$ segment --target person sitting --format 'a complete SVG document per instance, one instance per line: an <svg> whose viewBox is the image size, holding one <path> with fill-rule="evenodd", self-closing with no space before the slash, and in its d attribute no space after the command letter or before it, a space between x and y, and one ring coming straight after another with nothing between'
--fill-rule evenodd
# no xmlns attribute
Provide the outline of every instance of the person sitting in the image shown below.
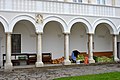
<svg viewBox="0 0 120 80"><path fill-rule="evenodd" d="M71 56L73 64L74 63L76 63L76 60L77 56L81 53L79 51L75 50L73 52L72 50L72 55Z"/></svg>

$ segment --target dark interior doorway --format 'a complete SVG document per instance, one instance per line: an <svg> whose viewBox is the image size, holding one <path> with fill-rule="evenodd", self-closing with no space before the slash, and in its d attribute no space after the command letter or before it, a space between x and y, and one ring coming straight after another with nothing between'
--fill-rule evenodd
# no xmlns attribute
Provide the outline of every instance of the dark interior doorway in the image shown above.
<svg viewBox="0 0 120 80"><path fill-rule="evenodd" d="M11 39L11 44L12 46L11 45L12 51L12 53L21 53L21 34L12 34Z"/></svg>
<svg viewBox="0 0 120 80"><path fill-rule="evenodd" d="M117 42L117 55L120 60L120 42Z"/></svg>

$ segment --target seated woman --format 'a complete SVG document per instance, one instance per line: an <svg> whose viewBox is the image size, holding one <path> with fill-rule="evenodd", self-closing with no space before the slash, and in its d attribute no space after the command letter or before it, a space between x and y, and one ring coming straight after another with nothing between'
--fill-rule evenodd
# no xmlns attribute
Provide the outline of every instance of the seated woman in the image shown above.
<svg viewBox="0 0 120 80"><path fill-rule="evenodd" d="M77 56L81 53L79 51L75 50L73 52L72 50L72 55L71 56L73 64L74 63L76 63L76 60Z"/></svg>

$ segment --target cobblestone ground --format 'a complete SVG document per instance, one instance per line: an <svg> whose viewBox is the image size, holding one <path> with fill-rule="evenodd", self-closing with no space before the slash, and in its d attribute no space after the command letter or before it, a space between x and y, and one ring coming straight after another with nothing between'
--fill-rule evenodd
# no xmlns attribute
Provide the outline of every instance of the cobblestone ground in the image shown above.
<svg viewBox="0 0 120 80"><path fill-rule="evenodd" d="M76 76L90 74L94 74L103 73L110 72L119 71L120 73L120 64L118 63L114 63L110 64L100 64L84 65L79 65L63 66L50 67L38 68L30 68L24 69L26 68L22 69L15 69L11 72L4 72L4 70L2 69L0 69L0 80L51 80L55 78L63 77Z"/></svg>

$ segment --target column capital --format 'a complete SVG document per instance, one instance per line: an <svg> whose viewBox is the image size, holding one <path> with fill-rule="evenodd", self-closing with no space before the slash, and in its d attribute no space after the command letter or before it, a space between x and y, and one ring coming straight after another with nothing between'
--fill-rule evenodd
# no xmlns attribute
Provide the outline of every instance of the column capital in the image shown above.
<svg viewBox="0 0 120 80"><path fill-rule="evenodd" d="M12 34L12 32L5 32L5 34Z"/></svg>
<svg viewBox="0 0 120 80"><path fill-rule="evenodd" d="M64 32L63 34L67 35L71 34L69 32Z"/></svg>
<svg viewBox="0 0 120 80"><path fill-rule="evenodd" d="M120 34L111 34L114 36L118 36Z"/></svg>
<svg viewBox="0 0 120 80"><path fill-rule="evenodd" d="M87 35L94 35L94 33L87 33Z"/></svg>
<svg viewBox="0 0 120 80"><path fill-rule="evenodd" d="M42 35L44 33L42 32L36 32L37 35Z"/></svg>

